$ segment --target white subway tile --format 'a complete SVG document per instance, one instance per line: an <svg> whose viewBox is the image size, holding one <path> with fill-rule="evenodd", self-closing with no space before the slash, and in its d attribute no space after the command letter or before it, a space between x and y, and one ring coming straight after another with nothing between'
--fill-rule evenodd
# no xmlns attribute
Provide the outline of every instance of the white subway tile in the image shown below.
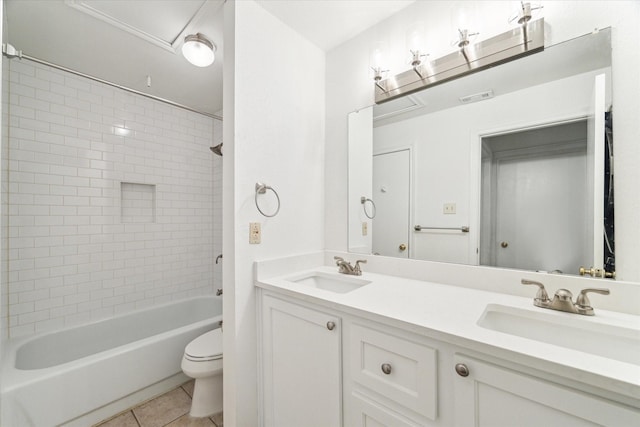
<svg viewBox="0 0 640 427"><path fill-rule="evenodd" d="M221 126L215 126L211 119L40 65L30 65L26 69L16 68L8 76L13 79L9 101L15 112L11 117L9 204L10 281L13 286L11 318L13 322L12 334L26 334L82 322L174 299L213 291L212 280L220 280L220 274L211 267L214 251L219 251L220 221L212 216L222 216L213 193L221 191L221 162L215 163L205 154L211 141L221 139ZM144 191L121 194L120 182L132 182L156 187L155 195ZM112 134L114 126L130 128L131 134L125 137ZM12 307L21 300L35 299L36 307L28 306ZM135 222L122 224L122 209L126 209ZM156 219L156 223L141 223L148 218Z"/></svg>

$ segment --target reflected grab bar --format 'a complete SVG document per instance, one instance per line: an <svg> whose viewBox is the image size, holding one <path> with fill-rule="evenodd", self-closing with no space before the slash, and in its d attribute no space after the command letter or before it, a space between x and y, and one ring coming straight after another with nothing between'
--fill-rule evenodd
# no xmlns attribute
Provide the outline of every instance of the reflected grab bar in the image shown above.
<svg viewBox="0 0 640 427"><path fill-rule="evenodd" d="M466 233L470 232L469 231L469 227L467 226L455 227L428 227L419 225L415 225L414 228L415 231L430 230L447 230L460 231Z"/></svg>

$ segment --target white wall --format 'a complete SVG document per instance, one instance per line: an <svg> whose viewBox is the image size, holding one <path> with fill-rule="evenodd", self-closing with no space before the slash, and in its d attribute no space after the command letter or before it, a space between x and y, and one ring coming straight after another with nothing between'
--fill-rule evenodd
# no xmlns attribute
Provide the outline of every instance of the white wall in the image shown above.
<svg viewBox="0 0 640 427"><path fill-rule="evenodd" d="M233 426L258 426L257 405L256 303L253 276L253 261L324 249L324 167L325 55L321 50L252 1L226 2L225 6L224 139L224 225L223 238L224 260L224 318L225 424ZM265 218L259 214L254 203L254 186L258 180L270 185L278 192L281 200L281 210L274 218ZM260 222L262 226L262 243L254 246L248 243L250 222Z"/></svg>
<svg viewBox="0 0 640 427"><path fill-rule="evenodd" d="M640 265L637 261L640 251L637 243L640 239L640 230L637 213L640 208L640 194L637 190L637 184L640 180L640 146L636 143L640 138L640 125L637 121L640 111L640 80L637 75L640 64L640 50L637 45L640 38L640 3L632 1L598 1L588 2L554 1L544 3L546 45L552 45L590 32L595 28L612 27L612 51L616 188L616 257L618 277L625 280L640 281ZM419 1L333 50L327 54L327 70L326 207L326 247L347 250L347 156L347 116L349 112L374 103L373 84L369 76L369 52L371 43L386 38L393 52L401 52L390 63L393 74L406 70L409 66L403 63L406 27L420 18L431 33L432 56L436 58L447 52L451 38L451 5L460 3L433 1ZM511 11L510 2L474 2L482 19L481 38L508 30L507 17Z"/></svg>
<svg viewBox="0 0 640 427"><path fill-rule="evenodd" d="M24 335L90 321L162 302L213 292L213 248L212 241L213 174L211 146L213 135L211 118L26 60L9 60L9 151L8 174L9 205L8 214L9 323L11 336Z"/></svg>

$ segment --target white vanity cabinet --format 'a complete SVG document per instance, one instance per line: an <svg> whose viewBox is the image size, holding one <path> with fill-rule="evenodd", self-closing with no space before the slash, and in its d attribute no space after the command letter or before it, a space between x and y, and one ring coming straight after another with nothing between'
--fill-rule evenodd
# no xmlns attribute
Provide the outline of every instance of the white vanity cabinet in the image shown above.
<svg viewBox="0 0 640 427"><path fill-rule="evenodd" d="M342 425L341 360L341 318L322 309L315 310L268 294L261 294L261 329L262 413L262 425L266 427L322 427Z"/></svg>
<svg viewBox="0 0 640 427"><path fill-rule="evenodd" d="M523 359L521 355L449 334L443 334L428 328L366 311L350 309L318 298L317 304L303 297L285 296L274 290L261 289L259 293L260 320L261 418L263 426L292 427L460 427L595 426L640 427L640 400L634 394L601 388L607 385L607 379L590 376L565 377L557 375L558 365L536 358Z"/></svg>
<svg viewBox="0 0 640 427"><path fill-rule="evenodd" d="M602 426L631 427L640 426L640 411L581 391L462 355L456 354L454 359L456 371L459 375L454 375L454 418L456 427L476 426L481 427L535 427Z"/></svg>
<svg viewBox="0 0 640 427"><path fill-rule="evenodd" d="M344 324L345 404L345 424L351 427L362 426L418 426L427 425L437 418L437 349L424 343L424 338L393 329L381 327L371 322L351 321L345 320Z"/></svg>

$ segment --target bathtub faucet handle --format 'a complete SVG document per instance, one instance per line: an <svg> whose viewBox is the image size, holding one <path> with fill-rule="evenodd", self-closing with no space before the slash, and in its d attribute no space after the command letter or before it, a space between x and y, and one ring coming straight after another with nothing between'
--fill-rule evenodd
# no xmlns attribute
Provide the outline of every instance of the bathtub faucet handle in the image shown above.
<svg viewBox="0 0 640 427"><path fill-rule="evenodd" d="M217 289L216 294L216 296L221 296L223 294L223 290L221 289Z"/></svg>

